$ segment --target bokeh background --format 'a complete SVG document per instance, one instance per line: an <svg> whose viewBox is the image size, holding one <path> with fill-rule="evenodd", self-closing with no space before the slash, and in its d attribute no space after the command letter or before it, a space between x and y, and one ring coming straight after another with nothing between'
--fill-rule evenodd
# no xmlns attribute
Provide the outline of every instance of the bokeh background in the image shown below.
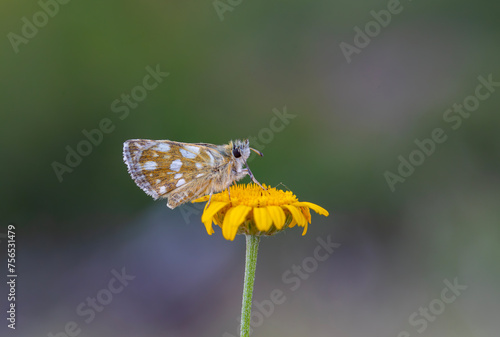
<svg viewBox="0 0 500 337"><path fill-rule="evenodd" d="M200 209L192 206L169 210L163 201L154 201L133 184L122 161L122 142L133 137L222 144L236 138L253 137L265 158L251 158L250 167L260 181L275 186L282 183L301 199L316 203L331 211L327 218L315 214L306 237L297 228L261 241L254 298L264 302L276 288L287 298L262 320L255 316L253 336L495 336L500 329L500 235L499 122L500 90L498 86L455 131L442 117L446 111L475 93L479 75L500 82L500 4L490 1L401 1L398 14L348 60L339 46L343 42L354 45L356 30L375 20L370 11L388 10L388 1L222 1L218 13L212 1L73 1L48 8L54 15L45 22L38 1L1 1L0 100L2 105L0 186L1 233L6 233L8 223L17 226L17 330L7 329L6 238L2 237L1 336L236 336L244 270L244 237L225 242L219 230L209 237L200 221ZM397 174L400 156L407 158L416 148L415 139L429 138L435 128L442 128L448 138L392 192L384 174L388 171ZM58 179L52 163L66 164L67 147L76 148L88 132L109 118L113 127L80 163ZM141 84L149 66L170 74L126 115L112 108L112 103ZM304 278L294 291L282 276L312 255L320 238L338 243L339 247ZM123 270L134 279L109 300L105 295L111 279ZM11 33L21 36L25 18L32 23L34 14L41 25L35 35L14 47ZM453 302L440 306L445 280L467 286ZM97 294L109 303L84 316L76 308ZM293 115L279 131L268 133L277 112ZM416 324L409 317L430 305L437 314Z"/></svg>

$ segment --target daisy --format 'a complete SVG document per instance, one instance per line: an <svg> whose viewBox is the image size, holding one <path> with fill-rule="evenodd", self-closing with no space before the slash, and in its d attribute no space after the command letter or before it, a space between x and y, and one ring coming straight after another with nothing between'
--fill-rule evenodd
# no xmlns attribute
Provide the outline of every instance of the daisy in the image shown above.
<svg viewBox="0 0 500 337"><path fill-rule="evenodd" d="M253 289L260 237L272 235L284 230L289 227L299 226L304 228L302 235L306 234L308 226L311 221L310 209L321 215L329 216L328 211L318 205L308 202L300 202L292 192L280 190L264 185L265 189L255 184L235 185L220 193L210 196L205 196L192 202L202 202L209 201L205 207L201 220L204 224L209 235L214 234L213 223L221 227L224 238L233 241L237 234L245 234L246 240L246 247L245 270L242 305L240 337L248 337L250 333L250 324Z"/></svg>
<svg viewBox="0 0 500 337"><path fill-rule="evenodd" d="M246 185L235 185L230 187L230 192L226 190L220 193L212 195L211 201L206 205L201 219L204 224L209 235L214 234L213 223L221 227L224 238L232 241L237 234L243 234L261 236L275 234L289 227L299 226L304 228L302 235L306 234L308 226L311 221L310 209L321 215L329 216L328 211L318 205L308 202L300 202L291 191L284 191L264 185L266 191L254 183ZM192 202L204 202L209 200L209 195L195 200Z"/></svg>

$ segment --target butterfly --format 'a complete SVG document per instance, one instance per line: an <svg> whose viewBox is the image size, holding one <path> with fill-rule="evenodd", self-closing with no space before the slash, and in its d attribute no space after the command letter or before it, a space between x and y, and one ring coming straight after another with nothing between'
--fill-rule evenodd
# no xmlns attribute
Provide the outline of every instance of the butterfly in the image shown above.
<svg viewBox="0 0 500 337"><path fill-rule="evenodd" d="M249 148L249 139L232 141L224 145L216 145L205 143L187 143L164 140L131 139L123 143L123 157L129 173L137 185L147 194L156 199L168 198L167 206L172 209L182 204L206 195L210 195L209 204L213 194L229 188L232 183L241 179L248 174L253 181L264 189L260 183L256 180L246 162L250 154L250 149L262 157L262 153L255 149Z"/></svg>

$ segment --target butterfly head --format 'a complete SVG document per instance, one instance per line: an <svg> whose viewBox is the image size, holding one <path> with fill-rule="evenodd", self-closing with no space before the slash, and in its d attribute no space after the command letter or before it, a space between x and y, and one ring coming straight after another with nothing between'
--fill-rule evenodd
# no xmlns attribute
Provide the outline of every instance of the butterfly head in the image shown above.
<svg viewBox="0 0 500 337"><path fill-rule="evenodd" d="M231 152L232 156L236 161L245 162L246 162L248 158L250 155L250 150L254 151L256 153L260 156L264 155L259 151L255 149L249 147L249 141L250 140L246 139L244 140L237 140L232 143L232 148Z"/></svg>
<svg viewBox="0 0 500 337"><path fill-rule="evenodd" d="M249 142L248 139L246 140L236 140L232 145L231 153L233 158L237 161L238 161L246 162L250 154Z"/></svg>

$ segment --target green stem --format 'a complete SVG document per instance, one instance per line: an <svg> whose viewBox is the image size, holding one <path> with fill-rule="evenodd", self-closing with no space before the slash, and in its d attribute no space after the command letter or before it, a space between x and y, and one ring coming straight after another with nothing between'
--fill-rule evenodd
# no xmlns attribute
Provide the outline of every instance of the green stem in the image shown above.
<svg viewBox="0 0 500 337"><path fill-rule="evenodd" d="M260 237L253 235L246 235L246 252L245 271L241 318L240 337L248 337L250 334L250 324L252 300L253 289L255 277L255 273L257 261L257 256Z"/></svg>

